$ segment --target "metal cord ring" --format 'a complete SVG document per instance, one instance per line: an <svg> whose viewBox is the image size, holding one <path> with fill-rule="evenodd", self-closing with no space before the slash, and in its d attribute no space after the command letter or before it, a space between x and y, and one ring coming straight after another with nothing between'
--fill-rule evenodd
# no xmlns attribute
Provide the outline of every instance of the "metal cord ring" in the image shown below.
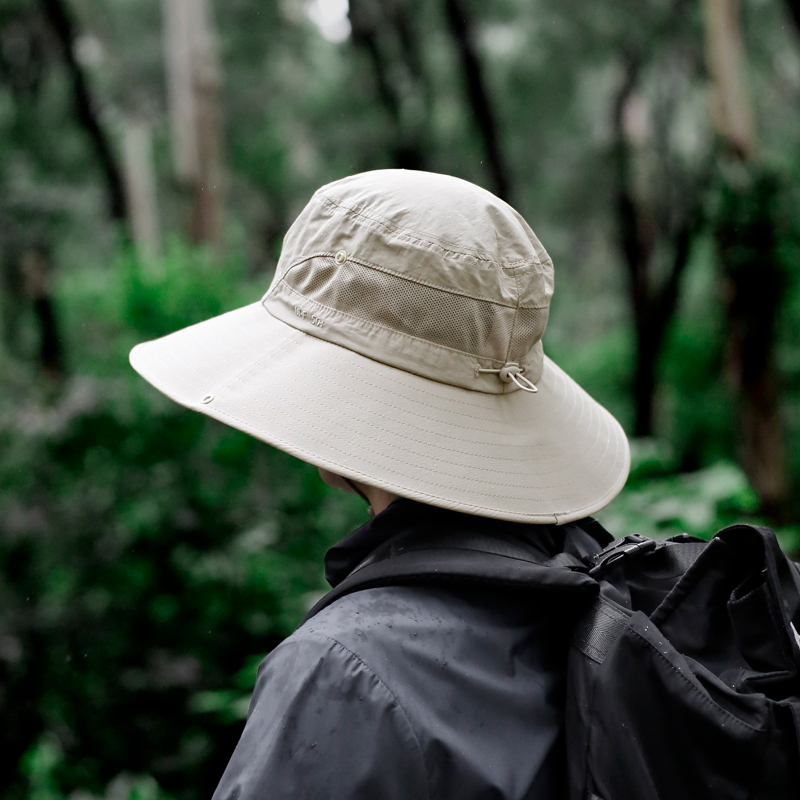
<svg viewBox="0 0 800 800"><path fill-rule="evenodd" d="M520 372L512 373L510 375L511 381L521 389L530 393L538 393L538 388L533 383Z"/></svg>

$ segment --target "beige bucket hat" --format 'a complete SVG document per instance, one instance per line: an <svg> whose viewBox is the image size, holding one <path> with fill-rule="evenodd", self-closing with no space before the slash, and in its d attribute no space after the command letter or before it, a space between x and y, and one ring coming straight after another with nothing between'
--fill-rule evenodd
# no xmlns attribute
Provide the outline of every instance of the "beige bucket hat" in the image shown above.
<svg viewBox="0 0 800 800"><path fill-rule="evenodd" d="M607 505L626 483L630 461L628 442L618 422L543 354L542 341L553 291L553 263L532 230L515 210L485 190L457 178L423 172L384 169L352 176L320 188L288 231L273 282L260 301L134 348L130 363L152 385L178 403L219 420L317 466L412 499L481 516L534 523L563 523L586 516Z"/></svg>

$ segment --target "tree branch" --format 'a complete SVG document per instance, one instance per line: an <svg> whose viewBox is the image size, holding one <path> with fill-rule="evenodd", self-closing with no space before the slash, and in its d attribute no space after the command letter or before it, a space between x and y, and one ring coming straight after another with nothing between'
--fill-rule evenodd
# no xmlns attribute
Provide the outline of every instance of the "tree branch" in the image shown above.
<svg viewBox="0 0 800 800"><path fill-rule="evenodd" d="M41 6L61 45L67 68L72 78L76 116L88 134L106 182L110 214L113 219L123 221L127 219L127 207L122 176L108 139L100 123L92 102L87 81L82 69L75 57L74 46L76 36L74 23L65 0L41 0Z"/></svg>
<svg viewBox="0 0 800 800"><path fill-rule="evenodd" d="M486 88L480 63L474 41L470 21L460 0L444 0L450 29L458 48L463 68L469 102L477 125L482 138L495 193L504 200L509 200L510 188L507 169L500 149L497 123Z"/></svg>
<svg viewBox="0 0 800 800"><path fill-rule="evenodd" d="M408 130L404 119L402 97L400 92L390 78L391 70L379 41L378 30L381 25L387 22L369 16L382 6L365 4L362 0L350 0L349 13L354 44L364 49L372 64L380 99L390 117L394 127L393 158L397 167L409 169L424 169L424 159L419 140L412 131ZM414 56L404 48L404 54L407 59ZM409 64L409 69L413 75L416 64ZM397 26L398 19L387 21ZM403 32L398 32L402 39Z"/></svg>
<svg viewBox="0 0 800 800"><path fill-rule="evenodd" d="M797 32L800 36L800 0L785 0L786 6L797 28Z"/></svg>
<svg viewBox="0 0 800 800"><path fill-rule="evenodd" d="M641 237L641 223L640 214L631 191L630 164L630 154L624 128L624 113L625 107L637 84L639 71L639 60L631 55L624 58L625 66L624 79L615 98L612 112L613 140L613 155L616 171L616 202L620 241L621 246L630 277L634 312L637 318L646 313L641 303L648 295L646 262L650 254Z"/></svg>
<svg viewBox="0 0 800 800"><path fill-rule="evenodd" d="M372 64L377 84L378 92L382 102L396 126L400 125L400 101L389 80L387 69L378 44L375 26L367 16L367 11L361 0L351 0L349 4L349 17L352 29L352 37L355 44L365 50Z"/></svg>

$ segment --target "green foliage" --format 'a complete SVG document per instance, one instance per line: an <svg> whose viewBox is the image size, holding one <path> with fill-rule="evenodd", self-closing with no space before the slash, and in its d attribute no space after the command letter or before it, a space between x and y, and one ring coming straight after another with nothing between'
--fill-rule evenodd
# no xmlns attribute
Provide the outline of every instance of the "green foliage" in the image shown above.
<svg viewBox="0 0 800 800"><path fill-rule="evenodd" d="M260 298L263 289L243 283L243 258L235 252L228 255L223 263L219 263L210 250L190 247L174 236L167 241L164 257L146 260L129 249L119 253L107 269L80 269L59 276L58 293L68 340L67 351L78 355L79 360L74 366L75 372L105 376L108 370L118 375L130 349L136 342L158 337Z"/></svg>
<svg viewBox="0 0 800 800"><path fill-rule="evenodd" d="M303 0L213 2L223 74L220 112L225 122L226 256L184 244L188 198L172 179L159 0L73 0L79 39L75 48L114 151L121 154L121 120L142 115L152 123L164 257L147 261L119 248L119 233L107 221L103 180L89 139L75 115L70 75L34 3L5 0L0 5L0 308L5 339L0 351L0 702L6 761L19 767L0 774L0 794L12 800L189 800L209 796L240 731L258 663L295 625L324 587L321 563L326 547L365 518L361 500L327 490L312 469L248 437L171 403L135 375L126 361L131 346L261 298L287 226L317 186L352 172L396 165L398 140L407 136L427 168L488 184L486 158L440 3L407 0L373 7L381 20L406 13L407 42L394 23L375 38L387 70L381 78L364 46L324 41L307 16ZM639 168L634 178L646 225L665 211L667 197L647 197L662 183L678 196L697 175L713 142L699 5L622 0L593 4L547 0L500 0L492 4L467 3L517 207L532 224L556 264L556 292L544 344L551 357L631 429L634 338L629 296L618 247L611 121L624 58L640 58L640 82L624 119ZM727 373L725 302L708 225L694 243L679 306L660 355L655 440L633 442L634 468L626 490L599 517L616 536L636 531L661 537L685 530L705 537L737 518L755 519L755 498L736 462L734 399ZM710 215L743 270L760 255L751 233L770 224L769 265L779 272L774 327L791 474L800 487L800 288L797 278L800 127L800 46L779 5L745 0L742 5L748 74L764 156L780 179L780 192L766 179L742 199L734 178L718 185ZM36 370L38 335L32 307L9 265L30 244L44 244L52 252L56 309L69 375L61 385ZM657 175L658 147L673 151L671 182ZM785 549L800 550L800 528L779 530ZM395 121L381 81L393 87L400 110Z"/></svg>
<svg viewBox="0 0 800 800"><path fill-rule="evenodd" d="M249 706L251 694L256 681L258 667L263 656L255 656L247 659L244 666L234 675L232 683L235 688L212 691L199 692L192 697L190 703L190 708L193 712L201 714L210 713L217 714L223 723L229 723L246 719Z"/></svg>
<svg viewBox="0 0 800 800"><path fill-rule="evenodd" d="M674 474L674 458L665 444L654 440L634 440L632 444L632 470L627 486L611 506L598 514L598 518L614 532L639 533L656 538L663 538L683 531L707 539L720 528L754 512L757 508L758 500L740 469L731 462L721 461L691 473Z"/></svg>
<svg viewBox="0 0 800 800"><path fill-rule="evenodd" d="M245 693L252 685L254 664L296 626L314 596L323 589L322 556L330 544L365 518L362 501L327 489L312 468L229 428L171 404L136 376L127 364L126 349L136 341L188 324L241 300L235 270L227 274L203 254L176 247L159 263L144 265L127 256L113 273L76 275L62 286L68 334L76 343L75 375L53 403L36 387L18 387L17 404L4 407L0 427L0 543L3 706L0 712L13 735L10 757L21 761L26 779L8 797L56 798L79 787L97 797L161 797L155 783L176 797L196 796L197 787L214 785L240 730ZM154 776L137 780L119 777L124 773Z"/></svg>
<svg viewBox="0 0 800 800"><path fill-rule="evenodd" d="M631 399L627 391L631 378L630 372L632 341L631 330L626 326L621 326L576 349L571 343L562 343L557 337L552 345L548 342L546 351L551 358L583 387L594 398L610 411L626 429L631 427L633 413Z"/></svg>
<svg viewBox="0 0 800 800"><path fill-rule="evenodd" d="M686 277L682 308L669 329L660 359L661 377L659 417L658 421L662 437L670 443L675 453L674 469L689 471L724 460L734 460L734 432L733 395L731 385L726 375L725 311L713 258L712 241L704 237L695 246L696 255Z"/></svg>
<svg viewBox="0 0 800 800"><path fill-rule="evenodd" d="M64 754L59 742L54 736L45 734L26 752L21 761L21 768L28 780L29 787L27 797L31 800L62 800L66 796L58 789L56 771L63 765ZM170 796L162 791L153 777L148 775L133 776L123 772L112 779L102 794L94 794L84 790L77 790L69 793L69 800L171 800Z"/></svg>
<svg viewBox="0 0 800 800"><path fill-rule="evenodd" d="M758 499L740 468L730 461L720 461L693 472L675 474L676 461L673 449L666 442L649 439L640 439L631 441L632 463L630 476L625 488L610 506L595 515L601 523L617 536L636 532L659 540L684 532L706 539L724 527L743 520L769 526L769 521L757 517ZM788 526L776 530L782 547L789 552L800 551L800 526Z"/></svg>
<svg viewBox="0 0 800 800"><path fill-rule="evenodd" d="M364 518L360 500L327 490L313 469L236 431L176 406L140 380L127 365L127 349L137 341L181 327L259 297L263 287L248 287L238 263L218 267L207 254L173 242L164 258L147 264L126 253L111 272L87 269L62 278L58 289L75 375L56 397L20 376L0 415L0 567L2 574L3 717L15 734L11 753L22 770L8 797L47 798L136 798L195 797L198 787L212 785L223 768L245 716L258 662L293 628L324 587L321 570L324 549ZM664 442L634 441L634 464L629 485L599 519L617 535L637 531L661 537L684 530L704 536L754 510L755 499L739 469L727 460L678 476L676 449ZM558 353L563 365L623 417L627 338L618 331L579 351ZM703 388L704 338L678 327L668 359L670 380ZM786 547L798 546L797 530L782 532Z"/></svg>

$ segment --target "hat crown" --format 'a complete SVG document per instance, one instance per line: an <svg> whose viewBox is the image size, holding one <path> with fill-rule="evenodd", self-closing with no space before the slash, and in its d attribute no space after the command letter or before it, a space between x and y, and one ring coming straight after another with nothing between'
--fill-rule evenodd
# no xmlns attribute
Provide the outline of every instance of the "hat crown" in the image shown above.
<svg viewBox="0 0 800 800"><path fill-rule="evenodd" d="M276 274L268 293L259 301L136 347L131 354L132 365L167 396L327 470L424 503L494 518L539 523L559 523L583 518L607 504L624 484L631 457L620 424L542 353L541 342L552 292L552 264L533 233L515 211L486 191L454 178L415 172L388 171L362 174L328 185L316 193L287 235Z"/></svg>
<svg viewBox="0 0 800 800"><path fill-rule="evenodd" d="M517 363L527 378L535 382L541 373L543 356L541 343L553 290L552 262L530 227L514 209L482 188L454 177L414 171L384 170L354 175L319 189L287 233L275 277L262 303L270 313L291 326L397 368L446 383L485 392L500 393L516 390L516 383L497 380L500 368Z"/></svg>

